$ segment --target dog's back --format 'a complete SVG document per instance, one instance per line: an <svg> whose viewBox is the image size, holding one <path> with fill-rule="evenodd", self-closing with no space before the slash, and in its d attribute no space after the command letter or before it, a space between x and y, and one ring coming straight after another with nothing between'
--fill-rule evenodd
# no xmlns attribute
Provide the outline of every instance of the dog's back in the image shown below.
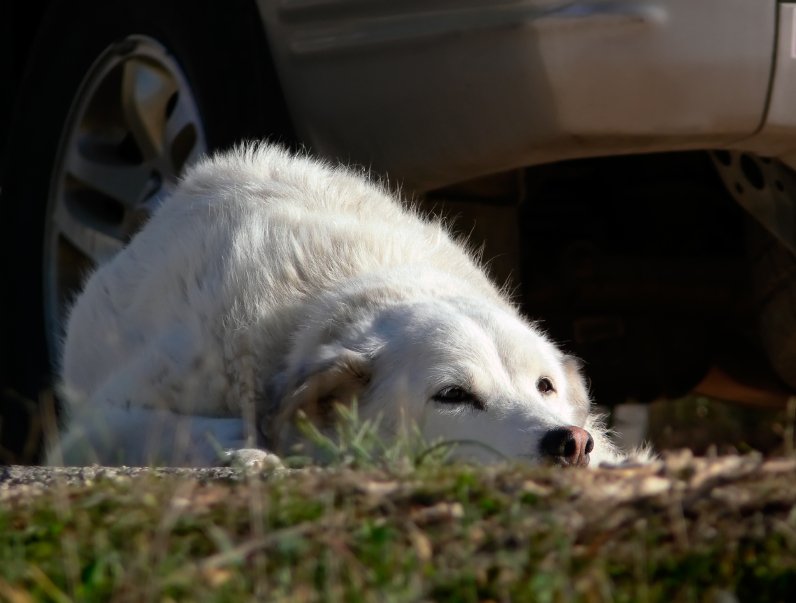
<svg viewBox="0 0 796 603"><path fill-rule="evenodd" d="M275 338L291 329L290 311L306 299L361 274L384 272L398 266L419 271L436 269L463 279L484 295L502 302L502 298L469 254L436 222L425 220L401 204L382 187L344 169L330 167L306 157L295 157L278 147L262 145L239 148L236 152L211 158L196 166L124 251L92 275L71 313L64 349L63 378L71 394L88 397L112 371L160 335L175 332L175 325L185 325L194 336L222 328L218 321L246 323L273 314L284 324L272 326ZM185 330L181 336L173 335L175 348L200 343L186 340Z"/></svg>

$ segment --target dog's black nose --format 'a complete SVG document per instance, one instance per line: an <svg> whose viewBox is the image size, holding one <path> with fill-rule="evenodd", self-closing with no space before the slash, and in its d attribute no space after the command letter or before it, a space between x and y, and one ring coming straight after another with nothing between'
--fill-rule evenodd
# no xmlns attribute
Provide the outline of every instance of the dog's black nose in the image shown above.
<svg viewBox="0 0 796 603"><path fill-rule="evenodd" d="M587 466L590 460L589 453L593 450L594 444L593 439L589 432L573 425L549 430L543 437L540 443L540 449L543 456L558 464L566 466Z"/></svg>

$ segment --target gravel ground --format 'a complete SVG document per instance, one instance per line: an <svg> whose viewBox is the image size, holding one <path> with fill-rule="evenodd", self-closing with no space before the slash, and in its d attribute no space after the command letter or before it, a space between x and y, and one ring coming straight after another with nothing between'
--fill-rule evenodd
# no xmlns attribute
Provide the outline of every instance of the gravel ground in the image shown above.
<svg viewBox="0 0 796 603"><path fill-rule="evenodd" d="M47 491L54 486L63 484L71 486L89 485L101 479L121 479L137 477L145 475L156 475L166 477L174 477L193 478L201 482L216 481L241 481L245 474L239 469L227 467L207 468L163 468L129 467L103 467L99 466L77 467L56 467L12 465L0 468L0 500L23 494L34 494Z"/></svg>
<svg viewBox="0 0 796 603"><path fill-rule="evenodd" d="M783 479L783 485L793 486L796 475L796 457L783 457L767 459L758 454L720 456L715 458L695 457L687 450L665 453L663 459L644 465L624 466L572 472L567 469L564 483L576 483L588 489L588 483L601 486L592 495L603 498L622 498L645 497L663 492L676 492L694 497L704 495L717 486L737 482L754 481L764 476ZM127 479L150 475L168 478L192 478L200 483L217 482L240 482L246 479L247 470L233 467L194 468L105 467L99 466L75 467L53 467L12 465L0 468L0 500L22 494L33 494L46 491L57 485L77 486L90 485L101 480ZM281 474L297 471L280 469ZM265 478L274 472L262 471Z"/></svg>

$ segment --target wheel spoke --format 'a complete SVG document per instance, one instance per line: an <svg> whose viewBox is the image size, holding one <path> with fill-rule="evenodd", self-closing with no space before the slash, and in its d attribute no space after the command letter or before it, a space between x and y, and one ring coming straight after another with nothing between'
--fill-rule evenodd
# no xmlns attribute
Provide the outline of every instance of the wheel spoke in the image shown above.
<svg viewBox="0 0 796 603"><path fill-rule="evenodd" d="M122 106L127 124L145 159L149 159L162 155L164 149L165 127L168 101L177 89L177 85L171 76L161 68L142 60L128 60L124 66L121 94Z"/></svg>
<svg viewBox="0 0 796 603"><path fill-rule="evenodd" d="M76 147L66 159L66 172L84 185L118 202L127 207L134 207L147 191L149 182L151 178L151 168L146 164L114 164L94 161L84 156Z"/></svg>
<svg viewBox="0 0 796 603"><path fill-rule="evenodd" d="M63 236L84 255L98 265L108 260L121 250L124 245L123 241L102 232L74 216L64 204L59 204L52 217L56 232Z"/></svg>
<svg viewBox="0 0 796 603"><path fill-rule="evenodd" d="M151 217L154 212L163 202L166 198L172 194L177 185L171 182L166 182L157 193L149 197L138 206L138 211L142 212L147 218Z"/></svg>
<svg viewBox="0 0 796 603"><path fill-rule="evenodd" d="M205 151L205 146L198 113L195 106L181 94L178 98L175 106L166 123L165 134L165 140L169 151L168 157L173 177L179 175L185 167L197 161Z"/></svg>

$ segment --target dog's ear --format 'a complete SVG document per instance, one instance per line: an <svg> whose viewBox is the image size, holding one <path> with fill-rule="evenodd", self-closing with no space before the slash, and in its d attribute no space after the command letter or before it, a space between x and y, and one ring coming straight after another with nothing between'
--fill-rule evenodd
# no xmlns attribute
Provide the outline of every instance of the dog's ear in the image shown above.
<svg viewBox="0 0 796 603"><path fill-rule="evenodd" d="M567 398L577 410L580 418L585 421L590 409L591 404L588 383L582 372L583 362L578 358L567 354L563 359L563 366L566 378L566 394Z"/></svg>
<svg viewBox="0 0 796 603"><path fill-rule="evenodd" d="M349 406L358 400L370 381L371 375L371 360L365 355L347 349L335 353L332 357L317 361L301 370L299 375L291 379L287 379L280 396L279 409L274 425L278 431L284 423L293 419L299 410L303 411L310 421L319 427L328 426L335 419L335 406L340 405Z"/></svg>

